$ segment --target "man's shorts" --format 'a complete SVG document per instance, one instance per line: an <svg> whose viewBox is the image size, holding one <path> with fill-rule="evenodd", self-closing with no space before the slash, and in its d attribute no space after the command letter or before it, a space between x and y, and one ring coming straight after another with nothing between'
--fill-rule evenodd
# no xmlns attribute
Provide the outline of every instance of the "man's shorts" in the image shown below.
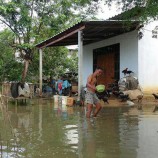
<svg viewBox="0 0 158 158"><path fill-rule="evenodd" d="M100 101L99 100L97 96L96 93L94 93L90 91L87 90L85 96L85 103L90 104L96 104Z"/></svg>

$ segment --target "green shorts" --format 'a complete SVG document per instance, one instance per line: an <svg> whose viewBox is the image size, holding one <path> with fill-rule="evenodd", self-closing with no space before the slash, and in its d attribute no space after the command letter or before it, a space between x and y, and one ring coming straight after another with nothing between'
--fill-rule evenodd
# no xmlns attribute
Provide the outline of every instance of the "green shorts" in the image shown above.
<svg viewBox="0 0 158 158"><path fill-rule="evenodd" d="M94 93L90 91L87 90L85 96L85 103L90 104L94 104L94 105L98 103L99 101L98 97L97 97L96 93Z"/></svg>

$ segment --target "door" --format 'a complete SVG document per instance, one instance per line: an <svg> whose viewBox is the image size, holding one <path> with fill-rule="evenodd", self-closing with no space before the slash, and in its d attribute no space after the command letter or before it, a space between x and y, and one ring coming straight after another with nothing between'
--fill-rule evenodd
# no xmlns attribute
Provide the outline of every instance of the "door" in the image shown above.
<svg viewBox="0 0 158 158"><path fill-rule="evenodd" d="M113 45L101 48L95 49L93 52L93 65L94 71L96 67L100 67L103 68L104 72L103 75L98 77L97 84L103 84L107 86L109 84L114 82L115 80L119 80L120 72L120 55L119 50L120 52L120 45L118 44L114 44L116 45Z"/></svg>
<svg viewBox="0 0 158 158"><path fill-rule="evenodd" d="M97 67L99 67L103 68L104 71L102 75L98 77L97 84L103 84L107 86L109 83L113 83L114 81L115 73L114 69L115 71L115 60L114 62L115 57L115 53L111 52L112 53L108 53L101 55L99 55L97 59Z"/></svg>

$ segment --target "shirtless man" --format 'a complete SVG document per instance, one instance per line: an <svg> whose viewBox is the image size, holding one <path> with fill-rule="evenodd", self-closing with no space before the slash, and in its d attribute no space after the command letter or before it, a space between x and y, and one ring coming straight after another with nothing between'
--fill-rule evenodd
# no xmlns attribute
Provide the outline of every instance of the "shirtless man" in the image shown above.
<svg viewBox="0 0 158 158"><path fill-rule="evenodd" d="M96 91L96 89L97 77L101 75L103 72L104 71L100 68L96 68L95 72L92 74L88 76L87 83L87 91L85 97L85 101L87 104L87 110L86 117L89 118L90 118L93 107L93 103L96 107L95 111L93 115L95 117L96 117L98 113L101 109L102 108L100 103L99 102L98 96L97 98L95 91Z"/></svg>

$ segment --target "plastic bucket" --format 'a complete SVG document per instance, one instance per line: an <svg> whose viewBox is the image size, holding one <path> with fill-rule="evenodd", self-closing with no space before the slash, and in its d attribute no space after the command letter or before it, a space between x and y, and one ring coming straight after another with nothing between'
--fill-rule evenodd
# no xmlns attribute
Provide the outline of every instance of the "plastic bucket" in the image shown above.
<svg viewBox="0 0 158 158"><path fill-rule="evenodd" d="M72 97L68 97L67 100L67 105L69 106L73 106L74 102L74 99Z"/></svg>
<svg viewBox="0 0 158 158"><path fill-rule="evenodd" d="M58 104L54 104L54 109L58 109Z"/></svg>
<svg viewBox="0 0 158 158"><path fill-rule="evenodd" d="M58 104L59 100L59 95L54 95L54 104Z"/></svg>
<svg viewBox="0 0 158 158"><path fill-rule="evenodd" d="M62 111L66 111L67 109L67 96L61 96L62 104Z"/></svg>
<svg viewBox="0 0 158 158"><path fill-rule="evenodd" d="M67 98L69 97L66 96L62 96L62 105L67 105Z"/></svg>
<svg viewBox="0 0 158 158"><path fill-rule="evenodd" d="M58 95L54 95L54 109L57 109L59 104L59 96Z"/></svg>
<svg viewBox="0 0 158 158"><path fill-rule="evenodd" d="M66 112L67 110L67 106L63 104L62 105L62 110L61 108L62 112Z"/></svg>

